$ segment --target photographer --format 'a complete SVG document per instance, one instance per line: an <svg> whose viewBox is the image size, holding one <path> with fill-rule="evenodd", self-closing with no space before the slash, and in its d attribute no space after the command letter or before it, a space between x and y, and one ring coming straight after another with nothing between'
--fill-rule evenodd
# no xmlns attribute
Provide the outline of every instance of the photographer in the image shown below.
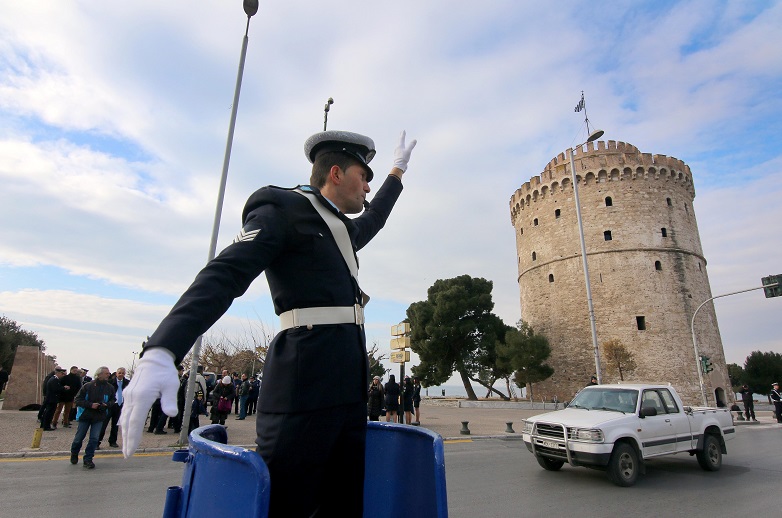
<svg viewBox="0 0 782 518"><path fill-rule="evenodd" d="M78 427L71 448L70 464L78 464L78 456L84 440L89 430L89 439L83 459L83 466L87 469L94 469L93 457L96 448L100 441L99 437L105 420L108 414L108 409L116 404L115 395L115 389L108 381L110 374L109 368L104 366L99 368L95 374L96 379L82 386L74 400L77 410Z"/></svg>

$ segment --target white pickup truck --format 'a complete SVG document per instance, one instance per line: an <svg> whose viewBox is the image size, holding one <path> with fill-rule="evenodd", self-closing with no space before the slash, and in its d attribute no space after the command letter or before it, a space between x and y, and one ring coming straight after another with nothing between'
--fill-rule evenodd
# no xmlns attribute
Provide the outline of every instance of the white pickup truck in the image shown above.
<svg viewBox="0 0 782 518"><path fill-rule="evenodd" d="M693 408L684 406L672 386L647 384L590 385L581 390L564 410L542 414L524 421L523 438L526 446L545 470L558 471L566 462L574 466L584 466L606 470L611 481L620 486L632 486L640 473L645 471L643 460L659 456L685 452L696 456L701 467L708 471L718 471L722 465L722 454L727 453L725 442L736 435L732 416L727 408Z"/></svg>

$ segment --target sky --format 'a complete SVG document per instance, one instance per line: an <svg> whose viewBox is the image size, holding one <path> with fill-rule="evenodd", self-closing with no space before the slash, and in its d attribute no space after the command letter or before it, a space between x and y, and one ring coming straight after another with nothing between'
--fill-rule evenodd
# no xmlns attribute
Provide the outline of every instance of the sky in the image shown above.
<svg viewBox="0 0 782 518"><path fill-rule="evenodd" d="M328 126L373 137L378 151L371 165L380 178L389 169L400 130L419 141L404 179L405 189L384 230L361 253L361 285L373 297L367 309L367 338L387 355L391 326L403 320L409 304L423 299L434 281L466 274L492 280L495 312L510 326L520 318L515 237L508 204L513 193L557 155L587 139L583 115L574 111L583 90L591 126L605 130L604 140L628 141L642 152L675 156L691 166L696 192L694 204L713 295L759 287L761 276L782 273L782 145L782 51L777 35L782 23L782 2L670 1L557 2L447 0L378 2L335 0L328 2L260 2L259 12L250 20L247 52L217 249L226 247L241 228L241 211L248 196L263 185L293 186L308 181L310 165L302 152L305 138L323 129L323 104L333 97ZM246 18L239 0L99 2L77 0L57 2L0 2L0 313L38 335L61 365L126 367L207 260ZM782 352L778 329L782 298L768 299L758 290L714 301L727 361L741 364L752 350ZM214 335L238 336L279 327L262 275L211 330Z"/></svg>

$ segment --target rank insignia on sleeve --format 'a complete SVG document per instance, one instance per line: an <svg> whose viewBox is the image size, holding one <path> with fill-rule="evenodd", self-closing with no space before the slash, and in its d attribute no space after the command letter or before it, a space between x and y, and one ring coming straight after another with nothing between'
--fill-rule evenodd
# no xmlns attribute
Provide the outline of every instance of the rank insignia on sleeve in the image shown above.
<svg viewBox="0 0 782 518"><path fill-rule="evenodd" d="M251 241L255 239L255 238L262 229L258 229L250 231L245 231L243 228L238 235L234 239L233 243L236 243L244 241Z"/></svg>

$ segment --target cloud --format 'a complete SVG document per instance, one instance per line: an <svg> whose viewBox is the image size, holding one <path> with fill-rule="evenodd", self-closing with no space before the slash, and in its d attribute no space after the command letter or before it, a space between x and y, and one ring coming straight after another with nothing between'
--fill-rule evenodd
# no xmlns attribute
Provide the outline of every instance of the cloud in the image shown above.
<svg viewBox="0 0 782 518"><path fill-rule="evenodd" d="M697 194L695 205L714 293L738 289L777 269L778 245L767 238L769 225L779 220L780 158L778 145L782 56L772 36L782 17L782 4L728 4L715 8L706 1L617 5L594 16L590 4L578 2L552 9L547 5L506 1L483 4L403 1L355 9L355 3L342 0L316 4L278 3L264 5L250 23L248 48L217 251L226 246L239 229L242 204L255 189L266 184L288 186L306 182L310 171L301 149L306 136L322 129L325 99L335 98L328 127L360 131L374 138L379 152L372 165L380 178L390 164L399 130L420 141L405 177L405 190L386 228L361 255L361 282L379 306L372 334L401 319L408 304L425 298L427 288L437 279L469 274L493 280L496 311L510 325L520 316L515 242L507 204L514 191L542 170L551 158L584 139L581 116L572 111L584 89L591 120L607 132L605 138L630 142L644 151L675 156L692 166ZM246 19L237 4L139 1L129 4L8 3L0 22L0 219L4 222L0 244L0 275L12 276L21 267L53 267L85 281L79 289L64 294L41 281L28 289L3 292L9 311L62 336L62 345L77 348L80 329L88 330L93 353L113 322L119 340L149 334L165 312L160 302L182 293L206 260ZM221 323L246 319L259 306L261 319L273 320L265 282L261 278ZM728 306L728 298L716 304L727 352L738 349L747 315ZM752 343L780 348L769 333L753 328ZM777 301L747 302L757 315L767 315Z"/></svg>

